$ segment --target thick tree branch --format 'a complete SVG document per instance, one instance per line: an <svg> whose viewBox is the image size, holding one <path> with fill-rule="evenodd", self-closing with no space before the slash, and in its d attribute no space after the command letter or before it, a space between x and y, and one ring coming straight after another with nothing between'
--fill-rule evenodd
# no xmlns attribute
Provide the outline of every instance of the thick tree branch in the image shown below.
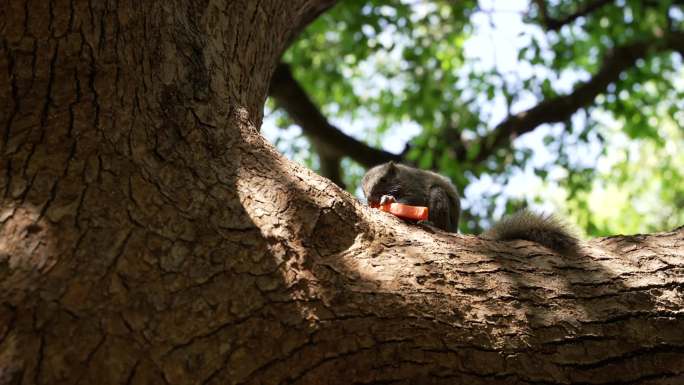
<svg viewBox="0 0 684 385"><path fill-rule="evenodd" d="M541 124L561 122L566 120L579 109L590 104L596 96L605 91L609 84L618 80L621 73L634 66L635 62L653 52L671 50L684 53L684 32L672 32L664 38L638 42L616 48L606 56L600 69L590 80L578 86L571 94L560 96L543 101L535 107L511 116L499 124L490 135L480 139L481 149L474 162L482 162L499 148L519 136L532 130Z"/></svg>
<svg viewBox="0 0 684 385"><path fill-rule="evenodd" d="M608 4L612 3L614 0L596 0L582 4L576 12L561 18L557 19L550 17L544 0L534 0L538 7L542 23L547 30L556 31L565 25L575 21L577 18L585 16Z"/></svg>
<svg viewBox="0 0 684 385"><path fill-rule="evenodd" d="M321 156L332 157L338 157L348 156L364 166L368 167L392 160L398 161L402 159L401 155L394 154L371 147L345 134L328 122L293 76L287 64L280 63L277 68L272 78L269 93L280 107L284 109L295 123L299 125L307 136L311 140Z"/></svg>
<svg viewBox="0 0 684 385"><path fill-rule="evenodd" d="M0 161L0 339L0 384L369 384L373 383L490 384L680 384L684 378L683 230L647 236L616 237L587 241L581 255L564 257L527 241L496 242L472 236L428 231L366 206L309 170L283 158L265 144L257 129L269 80L290 30L309 1L234 0L225 3L179 2L109 3L15 2L0 45L0 125L6 129Z"/></svg>

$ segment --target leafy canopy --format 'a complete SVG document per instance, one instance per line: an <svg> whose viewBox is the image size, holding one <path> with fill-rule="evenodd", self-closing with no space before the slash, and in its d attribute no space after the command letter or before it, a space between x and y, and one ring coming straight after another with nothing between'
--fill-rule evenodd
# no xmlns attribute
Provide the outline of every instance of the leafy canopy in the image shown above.
<svg viewBox="0 0 684 385"><path fill-rule="evenodd" d="M464 194L465 220L461 231L474 232L489 224L490 219L526 206L561 212L589 235L643 232L669 229L684 224L684 133L684 72L681 54L669 49L653 50L625 70L594 99L562 123L544 124L515 140L502 145L483 159L477 159L501 121L547 100L572 93L601 69L607 55L617 48L642 41L655 46L671 31L684 31L684 10L676 1L620 0L606 3L554 30L546 28L553 22L581 12L596 1L460 1L412 1L349 0L342 2L310 25L284 55L298 81L327 118L346 133L372 145L399 153L407 140L410 147L405 159L423 168L433 169L449 176ZM282 151L315 168L317 164L314 151L292 128L286 114L275 110L266 122L276 123L283 131L266 130ZM347 158L343 160L345 182L350 191L356 191L363 169Z"/></svg>

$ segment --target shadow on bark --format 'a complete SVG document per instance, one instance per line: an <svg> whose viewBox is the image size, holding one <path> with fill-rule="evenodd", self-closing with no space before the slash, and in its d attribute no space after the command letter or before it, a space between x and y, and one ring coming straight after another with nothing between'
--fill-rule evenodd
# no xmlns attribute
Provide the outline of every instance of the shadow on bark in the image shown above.
<svg viewBox="0 0 684 385"><path fill-rule="evenodd" d="M311 269L319 284L330 286L320 292L325 310L316 314L320 324L312 329L315 337L281 362L260 369L250 378L256 381L269 377L269 370L283 371L292 382L315 383L331 378L365 381L399 381L412 378L419 383L592 383L641 382L654 378L678 378L682 362L683 338L675 335L684 323L677 310L677 302L663 303L661 298L682 289L680 283L650 276L654 272L682 269L675 255L669 263L661 262L661 255L667 255L667 247L656 250L618 238L620 246L610 246L610 240L599 240L588 243L579 256L562 257L527 241L494 242L461 235L430 234L417 227L398 225L392 228L370 224L365 239L348 235L328 250L321 249L309 257ZM347 220L331 217L329 224L320 221L320 229L328 229L333 233L315 232L328 242L353 229ZM298 357L310 357L305 366L292 366ZM665 236L677 240L676 232ZM665 364L653 365L652 359Z"/></svg>

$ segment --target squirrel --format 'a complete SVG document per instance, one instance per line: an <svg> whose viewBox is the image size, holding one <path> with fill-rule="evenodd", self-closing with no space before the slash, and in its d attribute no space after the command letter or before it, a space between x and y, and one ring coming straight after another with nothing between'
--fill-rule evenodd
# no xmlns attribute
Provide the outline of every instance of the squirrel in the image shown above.
<svg viewBox="0 0 684 385"><path fill-rule="evenodd" d="M422 170L391 161L374 167L367 171L362 180L362 189L369 205L385 204L388 200L408 205L428 207L428 220L437 227L448 232L457 232L460 213L460 200L458 192L452 183L446 178L434 172Z"/></svg>
<svg viewBox="0 0 684 385"><path fill-rule="evenodd" d="M428 221L435 226L448 232L457 232L460 213L460 197L454 185L445 177L434 172L418 169L391 161L374 167L367 171L362 180L362 190L369 205L385 204L389 201L410 205L428 207ZM578 239L563 223L553 216L543 216L524 210L503 219L481 235L484 239L503 240L523 239L538 243L555 251L566 254L576 254L578 246Z"/></svg>

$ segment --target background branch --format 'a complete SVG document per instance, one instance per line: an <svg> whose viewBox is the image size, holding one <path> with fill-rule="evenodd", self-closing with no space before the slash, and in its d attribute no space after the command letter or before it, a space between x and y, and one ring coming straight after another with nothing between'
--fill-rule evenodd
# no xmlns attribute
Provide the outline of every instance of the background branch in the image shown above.
<svg viewBox="0 0 684 385"><path fill-rule="evenodd" d="M297 20L295 20L295 27L291 30L284 46L285 48L289 47L292 43L308 25L320 15L336 5L337 0L320 0L316 1L309 2L306 7L301 7L301 12Z"/></svg>
<svg viewBox="0 0 684 385"><path fill-rule="evenodd" d="M336 127L330 124L294 77L288 65L281 62L275 71L270 84L269 94L275 101L278 106L284 109L292 120L301 127L304 133L311 141L321 158L339 158L348 156L365 167L371 167L377 164L392 160L401 162L402 156L371 147L345 134Z"/></svg>
<svg viewBox="0 0 684 385"><path fill-rule="evenodd" d="M655 38L651 40L638 42L616 48L606 56L599 71L588 81L578 86L572 93L542 101L535 107L511 116L495 127L491 134L480 139L481 148L474 162L478 163L483 161L505 144L510 142L518 136L531 131L538 126L545 123L553 123L565 121L578 110L590 104L596 96L605 91L609 84L617 80L622 72L634 66L637 60L654 51L660 51L673 50L681 53L684 52L684 32L672 32L664 38Z"/></svg>
<svg viewBox="0 0 684 385"><path fill-rule="evenodd" d="M343 181L341 170L341 158L334 156L328 156L318 150L319 155L320 169L321 174L329 179L340 187L340 188L344 189L347 187Z"/></svg>
<svg viewBox="0 0 684 385"><path fill-rule="evenodd" d="M541 20L544 26L547 30L556 31L560 29L563 26L572 22L578 18L585 16L604 6L613 2L613 0L599 0L583 3L576 12L558 19L550 17L544 0L535 0L540 12Z"/></svg>

